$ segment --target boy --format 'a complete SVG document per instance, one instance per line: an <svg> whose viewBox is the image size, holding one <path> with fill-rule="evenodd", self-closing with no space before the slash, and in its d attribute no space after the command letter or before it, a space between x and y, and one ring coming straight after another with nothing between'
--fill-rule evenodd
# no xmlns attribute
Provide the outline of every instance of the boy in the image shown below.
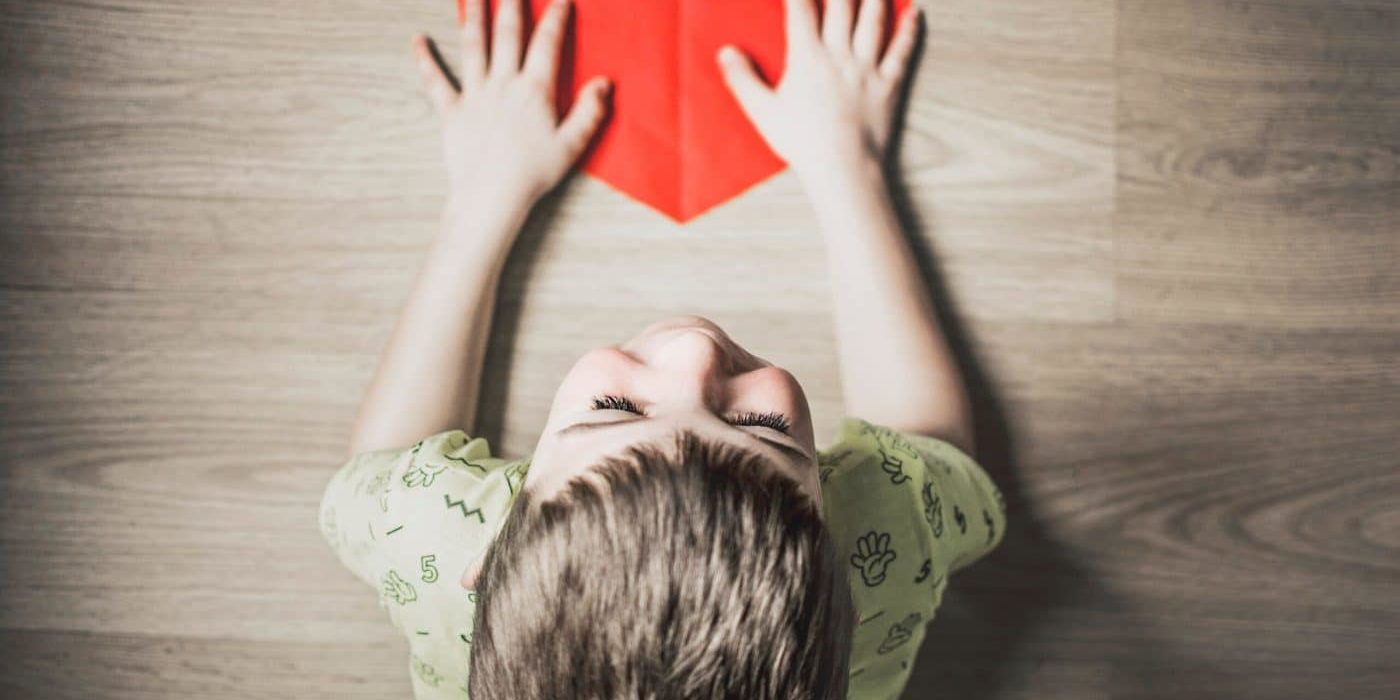
<svg viewBox="0 0 1400 700"><path fill-rule="evenodd" d="M736 50L722 50L718 66L746 115L797 174L817 211L829 254L846 418L828 449L816 448L807 399L791 373L747 352L709 319L685 315L654 324L624 343L587 352L562 381L534 454L513 462L494 456L484 440L468 436L499 269L532 202L561 179L596 129L605 108L606 82L587 83L572 111L556 124L551 93L568 2L554 2L522 50L520 2L502 1L488 54L482 0L467 3L459 93L420 36L414 42L430 93L443 119L451 192L443 227L380 363L351 435L351 460L332 478L321 504L321 532L349 569L380 592L381 603L409 641L415 694L421 698L890 698L898 696L951 573L995 548L1005 527L1004 504L994 484L970 457L972 430L965 392L893 212L882 172L897 96L919 28L917 10L903 16L887 50L880 51L883 1L828 0L820 23L811 0L787 0L787 67L782 84L770 89Z"/></svg>

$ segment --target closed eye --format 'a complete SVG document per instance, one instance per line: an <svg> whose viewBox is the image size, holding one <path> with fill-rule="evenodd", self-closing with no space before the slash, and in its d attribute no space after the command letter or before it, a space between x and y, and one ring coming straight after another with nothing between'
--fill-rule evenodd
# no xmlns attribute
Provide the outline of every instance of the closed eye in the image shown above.
<svg viewBox="0 0 1400 700"><path fill-rule="evenodd" d="M612 395L593 396L592 403L592 410L621 410L640 415L641 412L635 403L629 398Z"/></svg>
<svg viewBox="0 0 1400 700"><path fill-rule="evenodd" d="M789 418L784 414L773 412L765 412L761 413L749 411L733 415L725 420L731 424L738 426L760 426L769 428L785 434L789 432L791 423ZM592 410L619 410L639 415L643 415L641 411L633 400L627 397L612 395L600 395L592 398Z"/></svg>

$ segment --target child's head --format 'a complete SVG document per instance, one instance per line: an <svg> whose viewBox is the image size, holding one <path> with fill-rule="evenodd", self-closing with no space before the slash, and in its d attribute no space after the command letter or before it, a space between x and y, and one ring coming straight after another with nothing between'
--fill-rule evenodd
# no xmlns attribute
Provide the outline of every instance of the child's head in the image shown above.
<svg viewBox="0 0 1400 700"><path fill-rule="evenodd" d="M714 323L700 316L679 316L653 324L625 343L593 350L581 357L559 386L544 429L532 455L527 485L546 497L574 477L589 471L603 456L620 453L630 443L666 441L678 431L689 430L707 441L729 444L767 458L785 474L797 480L807 494L820 502L813 430L808 402L800 385L789 372L747 352ZM787 424L785 429L775 429L775 421ZM629 415L635 409L645 416Z"/></svg>
<svg viewBox="0 0 1400 700"><path fill-rule="evenodd" d="M822 518L810 413L802 389L789 373L744 351L711 321L685 315L650 326L629 342L585 354L561 385L519 497L484 560L474 586L479 594L470 686L473 697L510 698L844 698L854 613L847 581ZM598 397L613 397L599 408Z"/></svg>
<svg viewBox="0 0 1400 700"><path fill-rule="evenodd" d="M470 693L473 697L516 699L576 698L583 700L666 698L844 699L854 614L845 576L818 507L795 480L760 455L686 431L666 447L644 441L600 460L588 473L546 497L528 487L518 496L475 581L479 599L471 660Z"/></svg>

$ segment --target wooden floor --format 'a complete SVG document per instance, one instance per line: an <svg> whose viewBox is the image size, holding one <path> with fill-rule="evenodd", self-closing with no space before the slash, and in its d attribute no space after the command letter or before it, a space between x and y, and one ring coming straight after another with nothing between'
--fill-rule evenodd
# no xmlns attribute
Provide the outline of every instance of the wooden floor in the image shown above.
<svg viewBox="0 0 1400 700"><path fill-rule="evenodd" d="M1363 698L1400 696L1400 2L1390 0L936 0L902 150L905 198L977 383L987 461L1009 496L1011 528L1001 550L954 582L907 695L911 698ZM339 568L315 531L319 489L339 463L352 412L435 223L443 185L433 121L406 50L412 30L451 31L450 0L300 2L183 0L0 0L0 696L7 698L407 698L407 656L367 590ZM841 415L821 249L794 179L784 174L682 228L586 177L571 182L534 217L510 265L488 360L483 433L509 456L528 452L560 375L585 348L616 341L665 313L702 312L803 380L825 436Z"/></svg>

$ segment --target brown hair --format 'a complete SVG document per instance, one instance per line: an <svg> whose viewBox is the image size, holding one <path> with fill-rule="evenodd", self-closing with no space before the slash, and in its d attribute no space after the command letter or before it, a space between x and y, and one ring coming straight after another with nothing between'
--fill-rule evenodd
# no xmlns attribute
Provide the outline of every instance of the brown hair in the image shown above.
<svg viewBox="0 0 1400 700"><path fill-rule="evenodd" d="M485 700L608 699L838 699L846 696L853 617L849 586L818 508L793 479L780 473L762 456L732 445L703 441L691 432L680 431L672 456L647 442L629 447L622 455L607 458L548 500L536 499L528 489L519 495L485 558L476 586L479 597L471 655L470 696Z"/></svg>

